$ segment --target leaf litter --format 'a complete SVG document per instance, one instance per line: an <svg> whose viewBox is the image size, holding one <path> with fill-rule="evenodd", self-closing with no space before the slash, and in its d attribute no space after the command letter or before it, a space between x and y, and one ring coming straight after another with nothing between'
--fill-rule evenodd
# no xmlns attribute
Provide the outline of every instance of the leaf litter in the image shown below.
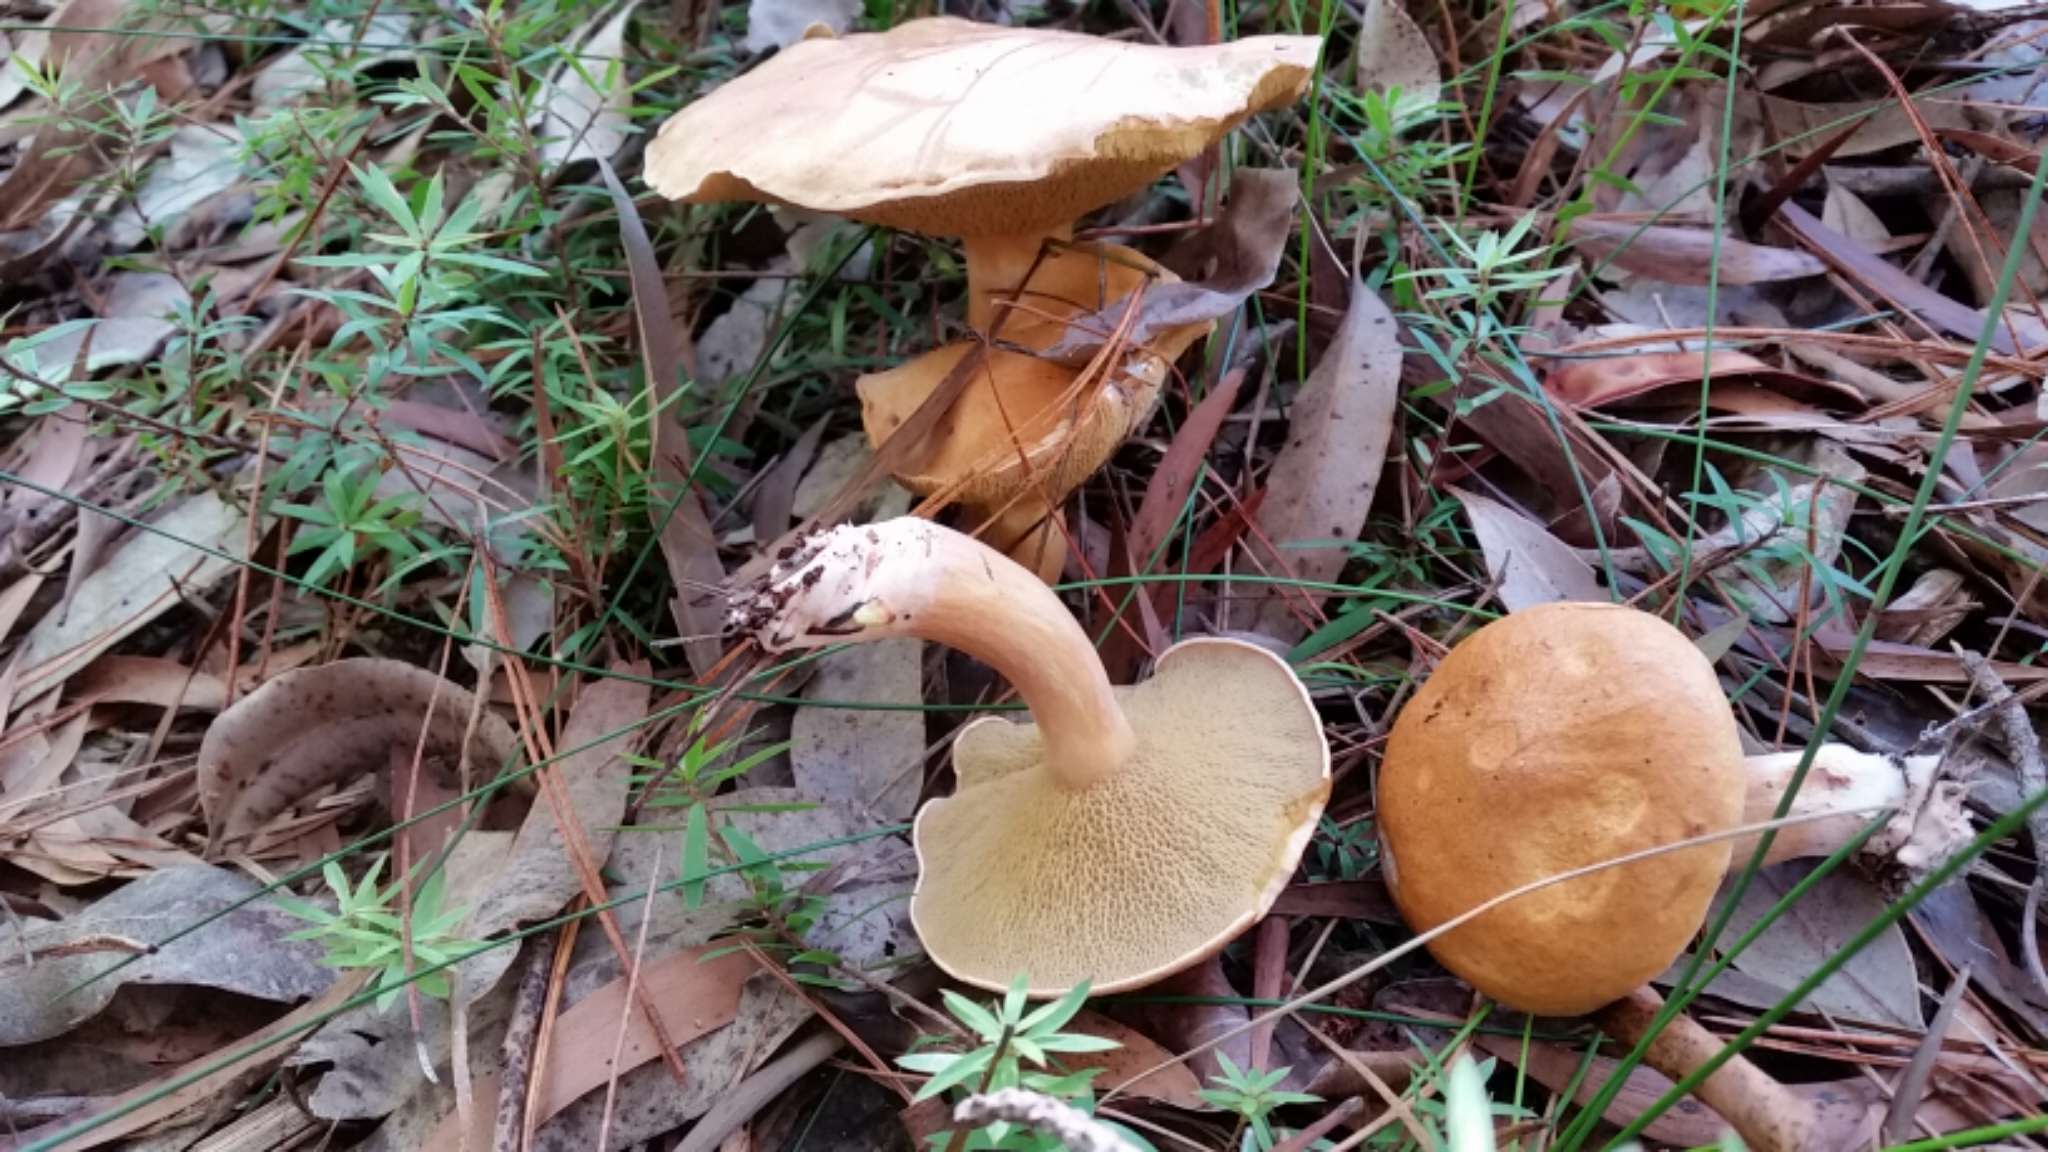
<svg viewBox="0 0 2048 1152"><path fill-rule="evenodd" d="M947 749L961 719L1007 701L989 668L911 640L772 665L721 636L721 593L824 518L887 519L911 504L861 430L853 381L967 332L960 247L880 228L828 279L852 223L812 213L667 205L640 192L642 137L680 105L821 35L857 35L899 15L830 0L520 10L472 18L426 2L229 16L76 0L26 8L0 45L0 601L0 1044L53 1070L5 1109L9 1148L312 1132L294 1107L255 1095L280 1062L339 1147L517 1147L595 1147L610 1095L610 1140L782 1145L862 1090L896 1113L900 1053L957 1045L906 911L918 866L900 826L953 786ZM1714 662L1752 750L1832 737L1878 752L1938 747L1967 773L1979 829L2034 800L2042 589L2040 227L2025 228L2041 140L2039 27L2001 6L1836 5L1744 14L1738 43L1727 5L1432 7L1379 0L1334 10L1317 80L1299 106L1253 118L1214 155L1082 222L1079 244L1122 243L1180 276L1074 317L1035 354L1072 370L1181 325L1212 323L1112 458L1062 506L1073 607L1121 683L1177 638L1217 632L1292 651L1332 744L1335 790L1278 915L1180 982L1101 1002L1069 1026L1122 1045L1063 1065L1093 1068L1103 1117L1219 1149L1218 1077L1258 1061L1327 1099L1278 1103L1244 1125L1244 1147L1271 1152L1342 1123L1430 1135L1451 1103L1507 1142L1715 1144L1722 1118L1578 1023L1488 1014L1425 957L1303 1014L1339 1051L1290 1022L1248 1044L1249 1005L1370 964L1404 939L1375 842L1373 791L1392 717L1479 614L1623 598L1679 624ZM1811 866L1766 869L1702 953L1729 966L1685 1011L1795 1090L1832 1148L2034 1122L2048 1021L2034 836L2020 829L1908 909L1894 878L1835 871L1765 922ZM346 1007L365 974L325 963L281 900L323 900L325 863L359 880L375 857L409 868L382 932L401 954L408 901L438 872L480 952L459 961L453 1002L425 993ZM1094 9L1057 18L1138 45L1285 31L1271 14L1187 4ZM848 1147L905 1147L931 1130L916 1108L870 1123ZM1031 6L976 2L960 14L1013 28L1049 18ZM536 1089L498 1096L508 1034ZM67 1071L149 1048L103 1083ZM656 846L681 876L643 897ZM679 1048L663 1060L643 999ZM288 549L318 534L334 564Z"/></svg>

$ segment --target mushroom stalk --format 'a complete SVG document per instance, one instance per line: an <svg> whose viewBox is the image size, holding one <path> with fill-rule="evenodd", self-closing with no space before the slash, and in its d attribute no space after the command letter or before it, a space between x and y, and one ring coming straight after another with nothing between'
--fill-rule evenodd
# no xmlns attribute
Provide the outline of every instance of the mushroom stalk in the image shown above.
<svg viewBox="0 0 2048 1152"><path fill-rule="evenodd" d="M968 284L967 321L974 331L988 333L1002 304L1016 298L1040 260L1040 255L1048 243L1063 243L1071 239L1072 224L1064 224L1050 230L964 237L963 244Z"/></svg>
<svg viewBox="0 0 2048 1152"><path fill-rule="evenodd" d="M1730 1124L1752 1152L1811 1152L1819 1127L1811 1104L1738 1053L1698 1085L1693 1094ZM1644 1063L1676 1082L1713 1059L1723 1046L1720 1040L1684 1013L1673 1017L1645 1049ZM1631 1048L1642 1041L1663 1005L1662 997L1646 986L1601 1010L1596 1017L1603 1031Z"/></svg>
<svg viewBox="0 0 2048 1152"><path fill-rule="evenodd" d="M1842 816L1791 825L1777 830L1764 864L1829 856L1854 839L1881 810L1892 811L1887 823L1863 846L1862 855L1872 862L1917 873L1935 867L1970 839L1972 831L1964 806L1961 786L1939 781L1939 756L1909 757L1865 753L1841 744L1827 744L1815 751L1813 763L1788 815L1798 818L1839 811ZM1747 757L1744 822L1755 823L1773 819L1802 756L1799 750ZM1757 839L1752 838L1737 842L1730 863L1731 872L1746 868Z"/></svg>
<svg viewBox="0 0 2048 1152"><path fill-rule="evenodd" d="M765 586L735 603L734 625L752 632L769 652L911 635L959 649L992 666L1012 684L1030 710L1045 746L1047 768L1063 788L1079 791L1099 783L1122 765L1137 742L1090 640L1053 592L1018 564L959 533L922 520L901 518L870 525L839 527L810 536L771 570Z"/></svg>

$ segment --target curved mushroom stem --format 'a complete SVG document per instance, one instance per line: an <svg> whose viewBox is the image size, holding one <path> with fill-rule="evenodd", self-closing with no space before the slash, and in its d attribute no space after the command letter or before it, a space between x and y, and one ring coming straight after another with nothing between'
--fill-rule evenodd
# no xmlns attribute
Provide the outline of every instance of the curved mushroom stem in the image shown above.
<svg viewBox="0 0 2048 1152"><path fill-rule="evenodd" d="M1739 1053L1699 1084L1693 1094L1730 1124L1753 1152L1813 1152L1818 1125L1811 1103L1772 1078ZM1680 1080L1708 1062L1724 1046L1720 1040L1684 1013L1672 1018L1645 1050L1644 1063L1674 1081ZM1641 1042L1663 1005L1662 997L1646 986L1596 1013L1595 1019L1608 1035L1631 1047Z"/></svg>
<svg viewBox="0 0 2048 1152"><path fill-rule="evenodd" d="M1860 850L1869 863L1919 874L1940 864L1971 839L1972 831L1963 803L1964 788L1939 779L1939 757L1897 757L1862 752L1841 744L1828 744L1819 748L1789 814L1799 816L1841 810L1842 816L1778 829L1764 862L1768 865L1793 859L1827 857L1852 840L1881 809L1890 809L1894 815ZM1748 757L1744 822L1763 822L1773 818L1803 753L1796 751ZM1757 842L1753 838L1736 842L1730 870L1745 868Z"/></svg>
<svg viewBox="0 0 2048 1152"><path fill-rule="evenodd" d="M1136 743L1090 640L1057 597L1033 575L1003 555L962 534L920 519L905 517L874 524L841 526L810 537L771 569L765 585L736 598L731 620L772 652L910 635L958 648L994 667L1015 687L1032 714L1045 747L1047 768L1064 788L1086 790L1119 768Z"/></svg>
<svg viewBox="0 0 2048 1152"><path fill-rule="evenodd" d="M1063 225L1050 231L995 235L975 235L962 238L968 283L967 320L974 331L988 332L1002 303L1013 298L1024 285L1047 242L1062 242L1071 239L1072 225Z"/></svg>

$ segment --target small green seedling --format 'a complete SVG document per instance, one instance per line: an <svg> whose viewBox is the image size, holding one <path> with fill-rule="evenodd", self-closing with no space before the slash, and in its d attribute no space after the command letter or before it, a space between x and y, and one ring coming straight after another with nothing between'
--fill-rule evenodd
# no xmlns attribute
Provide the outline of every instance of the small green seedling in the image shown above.
<svg viewBox="0 0 2048 1152"><path fill-rule="evenodd" d="M322 872L338 903L334 913L301 901L279 897L278 903L292 915L313 925L286 938L314 941L326 946L323 964L339 969L371 969L380 972L372 988L379 993L375 1006L381 1011L387 1009L404 989L407 978L402 918L395 904L400 882L380 889L377 882L387 858L381 855L353 888L336 861L327 863ZM423 994L445 999L451 989L447 965L485 946L479 942L461 939L454 934L466 913L464 908L442 909L445 871L437 870L413 892L411 953L417 986Z"/></svg>
<svg viewBox="0 0 2048 1152"><path fill-rule="evenodd" d="M966 1051L932 1051L928 1046L934 1038L926 1037L896 1061L902 1067L931 1077L915 1096L919 1102L952 1093L952 1099L1021 1086L1057 1098L1086 1112L1093 1112L1092 1079L1100 1069L1062 1070L1056 1056L1105 1051L1120 1047L1115 1041L1083 1033L1061 1032L1085 1004L1089 986L1084 982L1059 999L1028 1011L1027 978L1020 974L1000 1001L985 1006L950 990L941 993L949 1011L980 1043ZM1009 1152L1062 1152L1056 1137L1004 1122L995 1122L967 1134L957 1147L963 1152L1000 1149ZM1152 1152L1151 1145L1135 1133L1117 1124L1107 1124L1140 1152ZM940 1131L931 1140L936 1147L953 1148L953 1134Z"/></svg>
<svg viewBox="0 0 2048 1152"><path fill-rule="evenodd" d="M1198 1094L1205 1101L1237 1116L1237 1125L1228 1146L1239 1152L1266 1152L1276 1144L1276 1135L1269 1122L1270 1114L1282 1105L1316 1103L1322 1099L1316 1095L1280 1090L1278 1086L1292 1070L1286 1066L1262 1072L1242 1069L1220 1051L1217 1055L1223 1072L1211 1078L1216 1087L1200 1090Z"/></svg>

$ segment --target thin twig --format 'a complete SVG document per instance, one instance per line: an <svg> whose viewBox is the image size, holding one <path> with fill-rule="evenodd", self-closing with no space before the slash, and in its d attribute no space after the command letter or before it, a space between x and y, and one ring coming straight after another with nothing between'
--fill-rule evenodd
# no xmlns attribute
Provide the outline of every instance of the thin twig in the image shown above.
<svg viewBox="0 0 2048 1152"><path fill-rule="evenodd" d="M1969 673L1974 688L1991 704L2019 783L2019 796L2024 800L2048 788L2048 769L2044 769L2040 740L2025 711L1985 657L1957 646L1955 650ZM2048 970L2044 970L2038 943L2038 912L2043 886L2048 884L2048 808L2038 809L2027 820L2034 848L2036 872L2029 889L2020 925L2022 958L2037 989L2048 995Z"/></svg>

